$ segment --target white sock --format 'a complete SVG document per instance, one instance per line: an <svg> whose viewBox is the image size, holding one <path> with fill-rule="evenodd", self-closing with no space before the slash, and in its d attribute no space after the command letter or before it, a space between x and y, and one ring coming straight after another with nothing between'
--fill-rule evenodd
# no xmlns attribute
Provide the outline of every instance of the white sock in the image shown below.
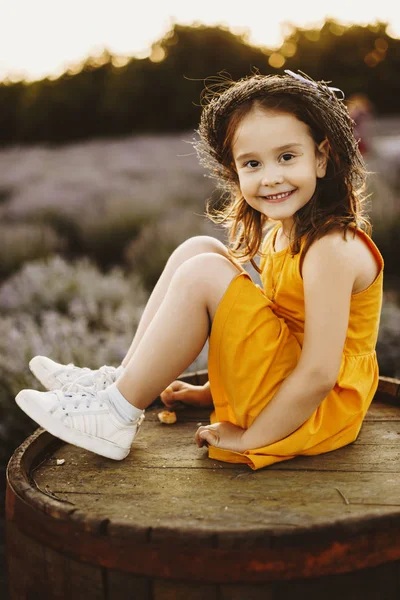
<svg viewBox="0 0 400 600"><path fill-rule="evenodd" d="M129 402L125 398L118 389L116 383L114 383L105 389L111 404L120 417L124 422L129 423L141 416L144 412L144 410L138 408L133 405Z"/></svg>

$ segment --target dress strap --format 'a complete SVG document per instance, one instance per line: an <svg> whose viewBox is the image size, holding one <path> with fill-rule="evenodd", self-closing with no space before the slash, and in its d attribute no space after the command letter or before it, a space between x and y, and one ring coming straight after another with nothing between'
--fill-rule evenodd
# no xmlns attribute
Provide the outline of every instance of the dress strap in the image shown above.
<svg viewBox="0 0 400 600"><path fill-rule="evenodd" d="M353 226L352 224L352 228L356 230L356 234L363 238L373 253L381 270L384 268L384 261L383 257L378 248L370 236L363 230L359 228L355 228L354 224Z"/></svg>

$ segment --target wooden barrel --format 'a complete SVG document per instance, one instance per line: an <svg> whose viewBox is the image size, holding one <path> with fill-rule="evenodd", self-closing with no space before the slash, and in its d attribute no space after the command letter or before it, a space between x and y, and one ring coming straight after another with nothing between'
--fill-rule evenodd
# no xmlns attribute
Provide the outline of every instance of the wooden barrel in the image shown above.
<svg viewBox="0 0 400 600"><path fill-rule="evenodd" d="M314 457L299 457L254 472L247 466L209 460L206 447L199 449L193 439L199 423L208 424L209 411L185 408L178 412L178 422L172 426L160 423L156 415L161 406L156 402L146 412L146 419L127 459L118 463L62 442L40 428L18 448L8 464L6 516L9 583L11 600L42 599L166 600L171 599L194 600L280 600L288 598L315 600L399 599L400 591L400 381L381 377L378 390L356 441L347 447ZM207 380L206 370L181 377L199 385Z"/></svg>

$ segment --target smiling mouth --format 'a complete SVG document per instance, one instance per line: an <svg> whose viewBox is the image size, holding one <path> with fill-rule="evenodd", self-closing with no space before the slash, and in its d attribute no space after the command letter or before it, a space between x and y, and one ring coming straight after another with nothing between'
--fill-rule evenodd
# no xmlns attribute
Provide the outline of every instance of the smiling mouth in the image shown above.
<svg viewBox="0 0 400 600"><path fill-rule="evenodd" d="M264 198L269 201L277 201L285 199L289 197L295 190L291 190L291 191L281 193L272 195L263 196L263 198Z"/></svg>

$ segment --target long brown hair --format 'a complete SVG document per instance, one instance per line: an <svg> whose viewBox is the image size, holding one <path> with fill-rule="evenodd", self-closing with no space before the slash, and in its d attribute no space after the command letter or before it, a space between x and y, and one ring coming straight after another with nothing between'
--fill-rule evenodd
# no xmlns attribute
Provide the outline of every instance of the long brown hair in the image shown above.
<svg viewBox="0 0 400 600"><path fill-rule="evenodd" d="M294 214L293 240L290 245L290 252L294 255L300 251L301 237L305 239L301 260L313 242L335 228L342 230L344 239L351 224L366 231L370 236L372 228L364 209L365 195L366 167L353 134L354 124L343 101L338 99L325 82L315 82L310 79L301 81L289 75L274 75L264 76L256 74L236 82L224 78L212 91L203 92L203 109L198 130L199 139L193 142L200 161L209 172L209 176L217 179L217 187L223 191L221 199L223 206L219 209L212 209L207 201L206 214L208 218L228 229L229 246L228 251L232 257L242 263L249 261L260 274L260 270L253 260L255 255L262 254L260 248L265 229L270 230L271 219L251 207L242 196L232 154L232 142L239 123L254 108L284 112L293 115L308 126L311 135L318 146L326 138L330 147L325 177L318 179L315 192L309 202Z"/></svg>

